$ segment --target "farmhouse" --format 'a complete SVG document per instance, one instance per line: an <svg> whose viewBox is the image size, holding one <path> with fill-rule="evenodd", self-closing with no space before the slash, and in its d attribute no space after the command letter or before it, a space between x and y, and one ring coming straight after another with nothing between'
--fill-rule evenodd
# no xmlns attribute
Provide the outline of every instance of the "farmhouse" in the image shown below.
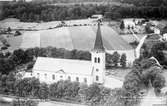
<svg viewBox="0 0 167 106"><path fill-rule="evenodd" d="M111 88L122 87L123 82L114 78L108 78L105 74L106 71L105 66L105 48L104 48L102 39L100 27L100 23L99 22L94 47L91 51L91 61L76 60L68 59L49 58L47 57L38 57L34 66L32 72L30 76L33 77L39 78L39 79L41 82L52 83L56 82L60 80L67 80L76 81L81 83L85 83L89 85L93 83L97 83L105 85L107 87Z"/></svg>

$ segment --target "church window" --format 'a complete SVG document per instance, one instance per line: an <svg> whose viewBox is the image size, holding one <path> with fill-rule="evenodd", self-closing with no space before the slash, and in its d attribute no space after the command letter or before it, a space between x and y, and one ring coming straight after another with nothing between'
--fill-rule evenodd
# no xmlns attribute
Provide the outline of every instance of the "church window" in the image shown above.
<svg viewBox="0 0 167 106"><path fill-rule="evenodd" d="M100 58L98 58L98 63L100 63Z"/></svg>
<svg viewBox="0 0 167 106"><path fill-rule="evenodd" d="M55 79L55 75L53 73L52 78L54 81Z"/></svg>
<svg viewBox="0 0 167 106"><path fill-rule="evenodd" d="M84 78L84 82L87 83L87 78Z"/></svg>
<svg viewBox="0 0 167 106"><path fill-rule="evenodd" d="M96 76L96 81L99 81L99 76Z"/></svg>
<svg viewBox="0 0 167 106"><path fill-rule="evenodd" d="M60 78L63 78L63 76L60 76Z"/></svg>
<svg viewBox="0 0 167 106"><path fill-rule="evenodd" d="M97 58L95 56L95 63L97 63Z"/></svg>
<svg viewBox="0 0 167 106"><path fill-rule="evenodd" d="M79 77L76 77L76 81L79 82Z"/></svg>
<svg viewBox="0 0 167 106"><path fill-rule="evenodd" d="M96 69L97 73L99 70L100 69Z"/></svg>
<svg viewBox="0 0 167 106"><path fill-rule="evenodd" d="M68 75L68 80L72 81L71 80L71 77L69 76Z"/></svg>

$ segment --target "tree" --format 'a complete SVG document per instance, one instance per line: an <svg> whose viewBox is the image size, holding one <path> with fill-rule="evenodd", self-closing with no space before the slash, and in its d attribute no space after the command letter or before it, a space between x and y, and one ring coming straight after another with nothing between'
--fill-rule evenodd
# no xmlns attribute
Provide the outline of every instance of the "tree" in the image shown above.
<svg viewBox="0 0 167 106"><path fill-rule="evenodd" d="M133 65L132 71L127 74L125 78L124 85L123 83L123 88L125 91L125 96L126 94L128 98L131 97L135 97L135 98L139 96L138 93L139 95L140 90L145 89L149 87L149 81L151 81L151 83L155 89L159 89L163 87L164 87L165 81L164 77L161 75L160 75L162 71L162 70L158 64L157 63L155 59L149 58L151 59L136 60ZM138 100L137 100L133 100L136 101L137 104Z"/></svg>
<svg viewBox="0 0 167 106"><path fill-rule="evenodd" d="M8 34L9 33L12 31L10 27L8 27L7 30Z"/></svg>
<svg viewBox="0 0 167 106"><path fill-rule="evenodd" d="M15 74L11 72L10 72L8 76L7 75L6 86L7 88L10 93L14 94L15 86L14 88L15 82L16 81Z"/></svg>
<svg viewBox="0 0 167 106"><path fill-rule="evenodd" d="M18 49L14 51L12 57L11 57L15 62L16 64L20 64L25 63L26 58L24 50L20 49Z"/></svg>
<svg viewBox="0 0 167 106"><path fill-rule="evenodd" d="M41 83L38 93L38 97L41 99L45 99L44 100L48 99L49 93L49 89L47 84L45 83Z"/></svg>
<svg viewBox="0 0 167 106"><path fill-rule="evenodd" d="M6 81L7 77L4 73L3 76L1 73L0 84L0 91L1 93L5 93L6 89Z"/></svg>
<svg viewBox="0 0 167 106"><path fill-rule="evenodd" d="M121 21L120 28L122 31L125 27L124 21Z"/></svg>
<svg viewBox="0 0 167 106"><path fill-rule="evenodd" d="M121 97L125 96L124 95L124 93L123 89L119 88L121 89L115 89L111 90L111 93L108 99L104 104L104 106L125 106L125 99Z"/></svg>
<svg viewBox="0 0 167 106"><path fill-rule="evenodd" d="M126 54L122 54L120 60L120 64L122 67L123 68L127 67L126 66Z"/></svg>
<svg viewBox="0 0 167 106"><path fill-rule="evenodd" d="M21 33L20 31L16 31L14 35L14 36L18 36L22 34Z"/></svg>
<svg viewBox="0 0 167 106"><path fill-rule="evenodd" d="M120 59L120 54L117 53L119 52L114 52L113 55L112 59L113 61L114 66L117 67Z"/></svg>

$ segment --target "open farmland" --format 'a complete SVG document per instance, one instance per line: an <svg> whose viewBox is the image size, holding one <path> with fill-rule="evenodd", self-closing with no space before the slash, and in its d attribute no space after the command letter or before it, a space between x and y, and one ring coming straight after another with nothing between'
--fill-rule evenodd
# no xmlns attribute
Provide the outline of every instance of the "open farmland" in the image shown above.
<svg viewBox="0 0 167 106"><path fill-rule="evenodd" d="M46 47L51 46L59 48L65 48L70 50L74 49L83 50L88 50L88 51L92 49L94 44L96 32L97 30L97 26L77 26L73 27L65 27L48 30L37 31L27 32L23 34L21 48L41 47ZM111 28L107 26L102 26L101 28L104 45L107 50L131 50L132 48L127 41L126 41L121 37Z"/></svg>
<svg viewBox="0 0 167 106"><path fill-rule="evenodd" d="M31 32L26 32L23 37L22 40L22 44L21 42L20 48L27 48L40 47L40 33L37 32L39 31L29 31Z"/></svg>

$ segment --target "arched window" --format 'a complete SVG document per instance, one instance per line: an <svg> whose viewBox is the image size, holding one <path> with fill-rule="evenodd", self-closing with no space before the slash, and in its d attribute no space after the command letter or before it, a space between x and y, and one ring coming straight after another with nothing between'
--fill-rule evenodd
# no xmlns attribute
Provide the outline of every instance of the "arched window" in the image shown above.
<svg viewBox="0 0 167 106"><path fill-rule="evenodd" d="M100 69L96 69L97 73L99 70Z"/></svg>
<svg viewBox="0 0 167 106"><path fill-rule="evenodd" d="M96 76L96 81L99 81L99 76Z"/></svg>
<svg viewBox="0 0 167 106"><path fill-rule="evenodd" d="M40 74L38 72L37 75L38 79L40 76Z"/></svg>
<svg viewBox="0 0 167 106"><path fill-rule="evenodd" d="M45 78L46 80L47 78L47 74L44 74Z"/></svg>
<svg viewBox="0 0 167 106"><path fill-rule="evenodd" d="M68 80L71 81L71 77L69 76L68 75Z"/></svg>
<svg viewBox="0 0 167 106"><path fill-rule="evenodd" d="M98 58L98 63L100 63L100 58Z"/></svg>
<svg viewBox="0 0 167 106"><path fill-rule="evenodd" d="M97 63L97 59L96 56L94 62Z"/></svg>
<svg viewBox="0 0 167 106"><path fill-rule="evenodd" d="M54 81L55 79L55 75L53 73L52 78Z"/></svg>

